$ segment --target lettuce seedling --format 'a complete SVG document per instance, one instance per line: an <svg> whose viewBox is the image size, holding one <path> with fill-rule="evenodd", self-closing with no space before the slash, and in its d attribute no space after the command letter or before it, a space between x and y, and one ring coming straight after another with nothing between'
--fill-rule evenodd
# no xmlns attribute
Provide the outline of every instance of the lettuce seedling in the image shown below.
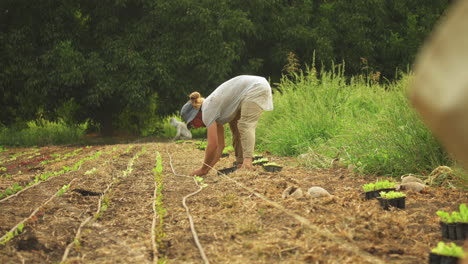
<svg viewBox="0 0 468 264"><path fill-rule="evenodd" d="M395 182L391 182L387 180L383 181L376 181L375 183L371 183L365 184L362 186L365 192L381 190L382 189L388 189L395 188Z"/></svg>
<svg viewBox="0 0 468 264"><path fill-rule="evenodd" d="M280 165L274 162L269 162L271 163L266 163L262 165L264 166L280 166Z"/></svg>
<svg viewBox="0 0 468 264"><path fill-rule="evenodd" d="M365 184L361 187L363 187L364 192L368 192L376 190L375 189L375 184L373 183L367 183L369 184Z"/></svg>
<svg viewBox="0 0 468 264"><path fill-rule="evenodd" d="M252 162L252 164L267 163L268 162L268 158L260 158L262 159L258 159Z"/></svg>
<svg viewBox="0 0 468 264"><path fill-rule="evenodd" d="M452 242L450 244L446 244L443 242L439 242L436 248L432 249L431 252L435 254L446 256L454 257L462 259L465 255L463 249Z"/></svg>
<svg viewBox="0 0 468 264"><path fill-rule="evenodd" d="M400 192L391 191L389 192L381 192L379 193L381 198L386 199L392 199L404 197L407 196L404 193Z"/></svg>
<svg viewBox="0 0 468 264"><path fill-rule="evenodd" d="M440 217L442 222L447 223L468 223L468 209L466 205L467 204L460 204L459 208L459 212L455 212L457 211L451 213L443 211L437 211L436 214Z"/></svg>

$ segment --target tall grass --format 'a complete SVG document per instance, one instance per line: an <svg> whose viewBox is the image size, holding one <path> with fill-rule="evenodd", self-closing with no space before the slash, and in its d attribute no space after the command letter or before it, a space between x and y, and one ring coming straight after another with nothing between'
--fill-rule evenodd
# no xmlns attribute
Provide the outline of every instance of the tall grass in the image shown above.
<svg viewBox="0 0 468 264"><path fill-rule="evenodd" d="M407 173L427 172L440 165L450 165L451 161L408 103L406 93L410 77L406 76L399 81L384 86L362 78L345 79L341 69L335 72L322 72L318 78L313 67L303 73L283 78L274 95L274 110L263 114L257 130L257 147L262 150L268 150L279 155L297 156L308 152L310 165L323 167L330 162L322 162L339 159L346 164L353 164L363 172L384 175L399 175Z"/></svg>
<svg viewBox="0 0 468 264"><path fill-rule="evenodd" d="M59 122L53 122L41 120L40 125L36 122L32 121L27 123L27 127L18 131L17 128L0 128L0 145L11 146L40 146L54 144L70 144L79 142L86 130L86 124L72 126Z"/></svg>

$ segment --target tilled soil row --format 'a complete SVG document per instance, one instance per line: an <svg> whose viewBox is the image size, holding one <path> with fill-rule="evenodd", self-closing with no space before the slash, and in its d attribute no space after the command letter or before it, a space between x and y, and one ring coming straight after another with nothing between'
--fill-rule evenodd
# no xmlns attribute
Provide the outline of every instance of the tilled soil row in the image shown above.
<svg viewBox="0 0 468 264"><path fill-rule="evenodd" d="M40 161L26 165L21 165L21 161L21 157L16 161L12 161L9 163L1 166L7 166L8 168L8 164L20 164L20 165L12 169L5 171L3 175L0 176L0 193L11 187L15 183L21 186L25 186L31 182L33 182L36 176L50 172L58 171L62 169L62 167L66 166L70 167L79 159L92 155L99 150L95 147L85 148L87 147L81 147L82 150L78 152L76 156L69 158L61 160L44 165L40 164ZM63 154L72 152L75 148L69 147L71 148L53 148L51 147L46 149L48 151L41 152L41 156L49 155L56 153ZM8 174L8 178L4 176Z"/></svg>
<svg viewBox="0 0 468 264"><path fill-rule="evenodd" d="M182 204L183 197L198 190L198 188L194 182L193 178L188 176L189 171L187 169L194 167L199 156L195 155L179 144L170 143L161 148L161 152L163 164L163 205L166 210L166 214L164 218L164 226L163 228L165 235L158 248L160 254L160 258L169 260L175 263L198 263L201 261L200 254L194 242L192 234L190 230L188 218L185 209ZM189 200L189 208L193 208L193 203ZM199 223L195 222L197 229Z"/></svg>
<svg viewBox="0 0 468 264"><path fill-rule="evenodd" d="M153 217L153 209L152 209L154 185L154 172L151 170L155 167L156 155L158 149L156 143L139 145L138 148L144 147L144 152L135 160L130 173L124 177L115 182L106 196L108 204L107 210L100 215L100 217L89 224L83 229L83 235L80 241L80 246L74 248L74 251L68 259L67 263L151 263L153 259L151 240L151 228Z"/></svg>
<svg viewBox="0 0 468 264"><path fill-rule="evenodd" d="M99 196L84 196L72 190L79 188L90 189L98 192L104 189L106 184L111 181L116 168L120 169L125 166L130 154L124 149L128 146L110 146L101 147L102 154L96 159L85 162L79 170L58 176L40 184L0 204L2 210L9 214L0 218L1 226L12 226L31 214L31 212L43 204L43 202L51 197L64 185L73 181L68 191L52 200L49 204L40 208L39 212L27 223L22 233L9 242L4 246L0 246L0 263L17 263L23 261L32 261L36 263L44 263L59 262L64 250L65 246L73 240L76 229L84 218L94 213Z"/></svg>
<svg viewBox="0 0 468 264"><path fill-rule="evenodd" d="M376 200L365 200L360 187L365 183L374 182L377 177L356 175L344 169L307 169L298 165L295 159L276 157L267 154L269 160L285 166L281 172L269 173L260 168L255 173L239 171L222 177L213 170L198 184L208 184L201 192L186 200L202 247L211 263L389 263L406 264L427 263L429 251L442 239L436 210L455 211L460 203L468 203L466 191L430 188L425 193L407 193L406 209L383 210ZM153 218L154 169L157 150L163 157L163 206L166 211L163 221L163 230L158 235L158 259L172 263L203 263L193 237L186 212L182 205L182 198L198 190L193 178L186 175L200 166L205 152L195 149L195 144L153 143L93 147L106 153L116 147L117 151L86 162L79 170L55 177L1 203L0 230L4 232L26 217L64 185L74 179L69 190L46 205L28 222L22 233L0 248L0 263L59 263L68 244L72 246L66 263L149 263L153 261L151 239L151 226ZM333 196L321 198L282 198L283 191L290 186L300 188L305 192L311 186L322 186ZM232 154L215 165L217 169L231 167L234 160ZM79 227L86 219L93 219L83 228L79 241L72 243ZM104 199L107 208L95 218L99 199ZM83 194L101 194L113 183L104 196L83 196ZM133 170L126 172L132 159ZM144 147L145 152L133 160ZM77 156L72 163L79 161Z"/></svg>
<svg viewBox="0 0 468 264"><path fill-rule="evenodd" d="M206 176L204 182L209 185L199 194L189 199L189 205L200 240L210 261L214 263L396 263L425 263L432 248L442 239L439 229L439 220L435 213L438 210L454 211L460 203L466 202L466 191L431 188L427 193L407 193L407 205L405 210L382 210L376 200L365 200L361 191L362 184L375 181L375 177L366 177L355 175L343 169L307 170L298 166L293 159L269 157L286 167L281 172L269 173L260 169L253 173L236 172L227 176L219 176L213 171ZM190 232L186 214L181 205L182 197L197 189L190 178L167 176L165 180L164 204L168 212L165 221L166 240L161 244L161 252L168 259L176 263L202 263L201 259ZM174 166L178 173L185 174L200 166L204 154L189 144L173 144L168 147ZM283 190L290 185L305 191L311 186L320 186L328 190L333 196L322 198L282 199ZM216 168L231 167L233 158L227 158L220 161ZM306 218L305 223L293 218L291 214ZM284 207L283 212L272 206L272 203ZM251 191L253 191L272 202L266 202ZM252 190L244 190L237 182ZM167 163L165 170L171 172Z"/></svg>

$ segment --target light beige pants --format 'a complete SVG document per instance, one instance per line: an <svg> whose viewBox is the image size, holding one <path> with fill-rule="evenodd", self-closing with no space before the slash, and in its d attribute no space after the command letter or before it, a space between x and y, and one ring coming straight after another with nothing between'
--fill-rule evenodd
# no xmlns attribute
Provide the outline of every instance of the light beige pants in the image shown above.
<svg viewBox="0 0 468 264"><path fill-rule="evenodd" d="M244 158L253 158L254 149L255 143L255 133L257 124L260 117L263 111L256 103L252 102L244 102L241 106L240 110L229 124L232 134L233 146L235 150L236 160L237 163L242 163Z"/></svg>

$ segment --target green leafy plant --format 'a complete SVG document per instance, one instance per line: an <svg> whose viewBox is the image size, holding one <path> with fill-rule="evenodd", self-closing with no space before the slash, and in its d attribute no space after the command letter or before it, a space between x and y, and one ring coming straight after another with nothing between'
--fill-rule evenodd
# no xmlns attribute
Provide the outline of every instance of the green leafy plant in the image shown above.
<svg viewBox="0 0 468 264"><path fill-rule="evenodd" d="M70 184L69 184L62 186L62 188L55 194L58 196L60 196L68 190L70 186Z"/></svg>
<svg viewBox="0 0 468 264"><path fill-rule="evenodd" d="M271 162L263 164L263 166L280 166L280 165L274 162Z"/></svg>
<svg viewBox="0 0 468 264"><path fill-rule="evenodd" d="M18 225L17 228L12 231L7 232L3 238L0 242L0 245L4 245L9 241L22 232L24 228L24 223L22 223Z"/></svg>
<svg viewBox="0 0 468 264"><path fill-rule="evenodd" d="M227 154L232 151L234 151L234 147L232 146L228 146L224 148L222 152L222 154Z"/></svg>
<svg viewBox="0 0 468 264"><path fill-rule="evenodd" d="M407 196L404 193L400 192L391 191L389 192L381 192L379 193L381 198L386 199L392 199L404 197Z"/></svg>
<svg viewBox="0 0 468 264"><path fill-rule="evenodd" d="M439 242L436 248L432 249L431 252L435 254L446 256L449 256L459 258L464 258L465 255L463 249L452 242L448 244L447 244L443 242Z"/></svg>
<svg viewBox="0 0 468 264"><path fill-rule="evenodd" d="M252 162L254 164L264 163L268 163L268 158L260 158L262 159L258 159Z"/></svg>
<svg viewBox="0 0 468 264"><path fill-rule="evenodd" d="M203 150L206 149L206 148L208 144L208 142L206 141L200 141L202 142L197 142L196 144L197 146L198 144L197 149Z"/></svg>
<svg viewBox="0 0 468 264"><path fill-rule="evenodd" d="M382 189L388 189L395 188L395 182L391 182L387 180L383 181L377 181L374 183L372 183L364 184L362 187L365 192L381 190Z"/></svg>
<svg viewBox="0 0 468 264"><path fill-rule="evenodd" d="M459 205L459 209L458 213L457 211L451 213L443 211L437 211L436 214L440 217L442 222L447 223L468 223L468 208L466 204L461 204Z"/></svg>
<svg viewBox="0 0 468 264"><path fill-rule="evenodd" d="M89 170L84 173L85 175L89 175L94 173L98 170L95 168L93 168Z"/></svg>
<svg viewBox="0 0 468 264"><path fill-rule="evenodd" d="M194 176L195 181L203 188L208 186L208 184L204 183L204 178L199 176Z"/></svg>
<svg viewBox="0 0 468 264"><path fill-rule="evenodd" d="M0 167L0 171L6 171L8 169L5 167Z"/></svg>

